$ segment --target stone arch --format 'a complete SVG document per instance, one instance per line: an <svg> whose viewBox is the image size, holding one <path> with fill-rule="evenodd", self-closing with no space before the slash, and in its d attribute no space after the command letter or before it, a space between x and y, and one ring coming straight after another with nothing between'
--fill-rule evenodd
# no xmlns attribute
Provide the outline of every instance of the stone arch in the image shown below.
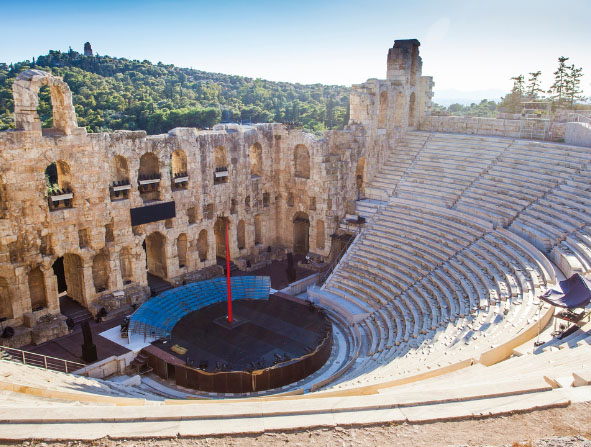
<svg viewBox="0 0 591 447"><path fill-rule="evenodd" d="M160 179L161 175L159 165L159 161L157 157L154 153L148 152L141 155L138 175L138 179L140 183L139 188L140 195L144 201L159 200L160 198L160 190L159 181L154 181ZM142 182L147 182L143 184Z"/></svg>
<svg viewBox="0 0 591 447"><path fill-rule="evenodd" d="M63 256L63 265L67 295L80 303L80 304L85 305L84 280L83 265L81 257L76 254L68 253Z"/></svg>
<svg viewBox="0 0 591 447"><path fill-rule="evenodd" d="M106 254L100 253L94 256L92 264L92 273L94 286L96 293L101 293L108 289L109 285L109 260Z"/></svg>
<svg viewBox="0 0 591 447"><path fill-rule="evenodd" d="M179 268L184 268L187 264L187 253L188 247L187 236L184 232L178 236L177 241L177 256L178 260Z"/></svg>
<svg viewBox="0 0 591 447"><path fill-rule="evenodd" d="M217 219L214 225L214 233L216 241L216 258L226 259L227 254L226 233L226 225L228 225L228 235L229 233L229 218L220 216Z"/></svg>
<svg viewBox="0 0 591 447"><path fill-rule="evenodd" d="M124 285L130 284L134 281L133 262L133 256L130 247L125 247L120 250L119 254L121 277Z"/></svg>
<svg viewBox="0 0 591 447"><path fill-rule="evenodd" d="M38 94L42 86L48 86L50 91L53 121L53 130L68 135L72 134L78 127L70 89L67 83L61 79L43 71L31 69L23 72L18 75L13 83L13 89L15 124L16 130L34 131L41 132L41 123L37 111L39 100Z"/></svg>
<svg viewBox="0 0 591 447"><path fill-rule="evenodd" d="M244 249L246 246L246 239L245 222L242 218L238 221L237 228L237 245L238 249Z"/></svg>
<svg viewBox="0 0 591 447"><path fill-rule="evenodd" d="M258 214L254 216L254 225L255 241L255 245L264 244L263 237L262 222L262 218L260 214Z"/></svg>
<svg viewBox="0 0 591 447"><path fill-rule="evenodd" d="M297 177L309 179L310 177L310 156L308 148L302 144L297 144L294 151L295 171L295 176Z"/></svg>
<svg viewBox="0 0 591 447"><path fill-rule="evenodd" d="M415 92L411 93L409 101L409 105L408 126L411 127L415 126L415 115L416 111L415 102Z"/></svg>
<svg viewBox="0 0 591 447"><path fill-rule="evenodd" d="M403 92L398 92L396 96L395 108L394 115L394 125L398 127L402 126L404 116L405 108L405 101Z"/></svg>
<svg viewBox="0 0 591 447"><path fill-rule="evenodd" d="M204 230L201 230L198 237L197 246L199 257L202 262L207 260L208 252L208 235L207 230L203 229Z"/></svg>
<svg viewBox="0 0 591 447"><path fill-rule="evenodd" d="M249 155L250 166L250 170L251 176L255 176L262 177L262 171L263 160L262 147L260 143L256 142L250 146Z"/></svg>
<svg viewBox="0 0 591 447"><path fill-rule="evenodd" d="M365 186L366 180L365 176L366 168L366 157L360 157L357 163L356 170L356 187L360 196L364 194L365 190Z"/></svg>
<svg viewBox="0 0 591 447"><path fill-rule="evenodd" d="M323 220L318 220L316 226L316 248L320 250L324 250L325 246L325 226Z"/></svg>
<svg viewBox="0 0 591 447"><path fill-rule="evenodd" d="M383 129L387 128L387 123L389 103L389 97L387 91L382 91L379 98L378 129Z"/></svg>
<svg viewBox="0 0 591 447"><path fill-rule="evenodd" d="M45 170L45 177L48 190L54 190L59 189L63 191L72 191L72 179L71 170L68 163L62 160L56 161L47 166Z"/></svg>
<svg viewBox="0 0 591 447"><path fill-rule="evenodd" d="M228 164L227 149L223 146L218 146L214 148L214 184L224 183L228 182L229 173Z"/></svg>
<svg viewBox="0 0 591 447"><path fill-rule="evenodd" d="M167 278L166 238L161 232L152 232L146 239L146 246L147 268L149 273L162 278Z"/></svg>
<svg viewBox="0 0 591 447"><path fill-rule="evenodd" d="M186 176L187 172L187 158L186 153L182 150L175 150L171 156L171 171L173 178L177 176Z"/></svg>
<svg viewBox="0 0 591 447"><path fill-rule="evenodd" d="M28 278L28 282L31 305L31 309L34 311L47 307L47 299L44 275L39 266L29 271Z"/></svg>
<svg viewBox="0 0 591 447"><path fill-rule="evenodd" d="M12 301L10 297L10 293L8 283L6 279L0 276L0 318L10 319L14 317L12 306Z"/></svg>
<svg viewBox="0 0 591 447"><path fill-rule="evenodd" d="M310 222L307 213L299 212L294 215L293 222L293 249L294 253L299 254L304 254L309 252L309 230Z"/></svg>
<svg viewBox="0 0 591 447"><path fill-rule="evenodd" d="M244 201L245 208L246 210L250 210L251 203L250 199L250 195L247 195L245 198L245 203Z"/></svg>

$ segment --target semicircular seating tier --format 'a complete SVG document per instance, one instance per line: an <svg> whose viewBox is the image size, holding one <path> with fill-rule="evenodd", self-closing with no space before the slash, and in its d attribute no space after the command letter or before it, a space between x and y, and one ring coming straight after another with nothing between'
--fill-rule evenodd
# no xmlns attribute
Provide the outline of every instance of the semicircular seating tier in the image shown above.
<svg viewBox="0 0 591 447"><path fill-rule="evenodd" d="M129 332L158 338L169 338L173 328L179 320L189 313L210 305L227 299L227 285L226 278L216 278L189 284L166 291L143 304L130 318ZM249 299L268 299L270 290L270 276L240 276L231 278L232 300Z"/></svg>
<svg viewBox="0 0 591 447"><path fill-rule="evenodd" d="M414 201L394 198L381 208L341 261L338 267L322 288L323 293L329 293L333 305L339 309L355 308L364 310L369 316L359 323L362 332L363 346L358 355L356 366L340 379L341 388L378 382L479 357L488 350L513 338L534 321L538 310L536 297L556 281L552 265L536 248L505 229L493 227L492 223L458 211Z"/></svg>

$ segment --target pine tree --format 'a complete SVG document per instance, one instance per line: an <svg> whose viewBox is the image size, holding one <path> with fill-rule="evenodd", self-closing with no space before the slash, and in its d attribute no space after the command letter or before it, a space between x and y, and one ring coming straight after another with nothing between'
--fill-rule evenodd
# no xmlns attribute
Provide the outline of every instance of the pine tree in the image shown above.
<svg viewBox="0 0 591 447"><path fill-rule="evenodd" d="M567 74L568 68L565 63L570 58L562 56L558 58L559 65L557 71L554 72L555 79L554 82L550 88L547 93L551 94L554 93L554 95L550 97L556 101L558 105L562 104L565 94L567 80L568 78Z"/></svg>
<svg viewBox="0 0 591 447"><path fill-rule="evenodd" d="M581 95L582 91L580 87L580 79L583 75L582 68L577 68L573 65L567 67L568 70L566 75L565 92L565 96L569 104L570 108L574 107L575 102L580 101L584 101L585 97Z"/></svg>
<svg viewBox="0 0 591 447"><path fill-rule="evenodd" d="M538 98L538 93L542 93L544 92L540 87L540 82L539 78L541 74L541 70L536 72L530 72L529 74L530 76L528 80L527 93L528 98L533 99L531 100Z"/></svg>
<svg viewBox="0 0 591 447"><path fill-rule="evenodd" d="M514 82L512 93L517 93L520 95L518 96L523 96L524 90L524 76L520 74L520 75L511 78Z"/></svg>

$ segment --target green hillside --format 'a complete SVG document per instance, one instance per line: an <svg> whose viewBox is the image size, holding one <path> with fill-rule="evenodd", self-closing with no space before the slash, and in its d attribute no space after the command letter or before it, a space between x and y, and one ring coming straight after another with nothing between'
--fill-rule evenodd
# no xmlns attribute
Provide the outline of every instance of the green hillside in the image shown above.
<svg viewBox="0 0 591 447"><path fill-rule="evenodd" d="M50 51L48 55L40 56L35 60L12 64L0 63L0 131L14 127L13 116L12 83L17 74L29 68L41 69L62 77L70 86L80 126L86 127L89 132L113 131L118 129L145 130L150 134L164 133L175 127L189 127L208 128L222 121L283 122L294 122L311 131L320 132L326 129L341 129L348 121L349 87L316 84L308 85L269 81L238 76L213 73L150 62L103 56L84 56L74 51L66 52ZM39 112L44 127L51 127L51 109L48 89L43 88L40 94Z"/></svg>

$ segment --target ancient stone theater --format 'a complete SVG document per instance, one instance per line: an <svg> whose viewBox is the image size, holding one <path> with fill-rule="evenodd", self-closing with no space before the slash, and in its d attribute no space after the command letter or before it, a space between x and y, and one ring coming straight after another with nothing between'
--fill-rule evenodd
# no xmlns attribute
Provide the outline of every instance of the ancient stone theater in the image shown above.
<svg viewBox="0 0 591 447"><path fill-rule="evenodd" d="M578 112L542 118L526 113L485 118L437 116L431 111L433 79L423 75L418 40L397 40L388 52L385 79L372 79L352 87L349 124L342 130L325 132L321 139L287 124L219 124L212 130L176 128L161 136L133 130L91 134L78 127L70 89L61 79L33 69L19 74L13 86L16 129L0 133L0 314L3 333L0 391L14 409L9 424L0 425L0 438L23 439L31 434L53 440L67 432L83 438L225 434L379 422L414 423L558 407L589 399L591 345L589 316L591 261L591 118ZM288 337L303 355L322 348L322 358L305 375L291 368L290 380L268 379L264 388L256 385L276 368L293 365L287 354L275 352L276 364L269 367L236 351L245 379L235 389L212 386L211 373L233 374L230 366L219 364L213 373L183 351L184 336L191 331L225 343L222 325L204 329L210 319L183 320L191 305L214 304L224 311L223 268L233 262L235 293L257 299L236 308L249 315L259 314L269 294L268 278L245 275L295 254L315 268L317 273L276 293L271 301L294 294L280 324L260 324L261 329L276 328L276 338ZM147 348L143 344L93 364L50 368L48 356L34 363L19 347L37 345L69 333L67 321L60 308L60 298L66 296L95 317L135 311L128 330L143 327L132 339L165 334ZM50 86L54 128L42 129L37 112L40 87ZM293 318L310 308L309 320L318 329L310 336L321 348L301 345ZM161 362L151 357L156 344L171 355ZM189 376L197 373L204 386L189 391ZM52 406L51 419L47 415L39 402ZM252 293L256 280L266 288ZM139 370L147 361L154 371Z"/></svg>

